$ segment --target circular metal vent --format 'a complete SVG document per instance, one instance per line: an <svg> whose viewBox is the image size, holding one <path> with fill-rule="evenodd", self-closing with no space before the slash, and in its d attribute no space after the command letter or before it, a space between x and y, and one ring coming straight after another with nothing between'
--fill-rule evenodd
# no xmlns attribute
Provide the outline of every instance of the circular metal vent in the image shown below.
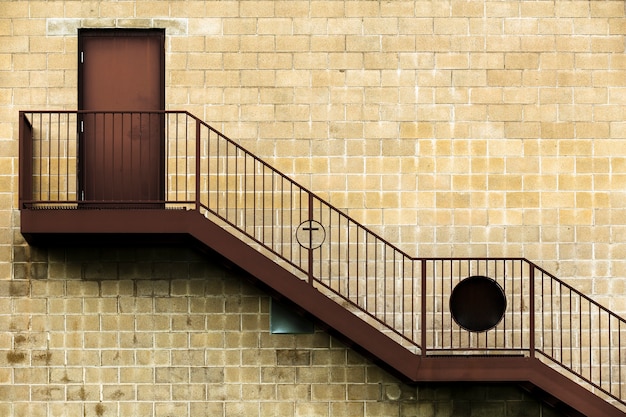
<svg viewBox="0 0 626 417"><path fill-rule="evenodd" d="M497 325L502 319L506 310L507 304L506 297L502 288L496 281L488 277L482 276L470 276L457 284L453 290L449 300L451 314L456 323L463 328L469 331L476 332L483 332L491 329Z"/></svg>

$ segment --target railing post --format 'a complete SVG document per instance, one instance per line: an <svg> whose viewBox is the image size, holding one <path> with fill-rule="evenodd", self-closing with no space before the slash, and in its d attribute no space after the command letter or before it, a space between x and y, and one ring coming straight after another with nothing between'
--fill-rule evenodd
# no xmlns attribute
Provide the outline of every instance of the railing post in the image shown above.
<svg viewBox="0 0 626 417"><path fill-rule="evenodd" d="M27 118L24 111L20 111L19 114L19 170L18 176L19 186L19 208L23 209L24 202L33 199L32 190L32 158L33 132L31 124Z"/></svg>
<svg viewBox="0 0 626 417"><path fill-rule="evenodd" d="M530 357L533 358L535 357L535 322L536 324L535 315L535 267L533 263L529 263L530 267L529 279L530 283L530 287L529 294L530 298L529 303L530 316L529 320L530 332L529 342L530 344L529 349Z"/></svg>
<svg viewBox="0 0 626 417"><path fill-rule="evenodd" d="M195 150L196 154L195 175L195 210L200 212L200 187L201 177L200 173L201 165L201 127L199 119L195 117L194 118L196 126L195 132L196 138L196 145ZM207 145L210 146L210 144Z"/></svg>
<svg viewBox="0 0 626 417"><path fill-rule="evenodd" d="M421 339L420 343L421 347L421 354L424 358L427 352L426 339L426 311L427 307L426 298L427 294L426 287L427 280L426 277L427 269L426 260L422 258L421 262L421 325Z"/></svg>
<svg viewBox="0 0 626 417"><path fill-rule="evenodd" d="M309 233L308 257L308 281L312 286L313 280L313 252L312 237L312 233ZM313 220L313 196L311 192L308 192L308 217L309 225L311 225Z"/></svg>

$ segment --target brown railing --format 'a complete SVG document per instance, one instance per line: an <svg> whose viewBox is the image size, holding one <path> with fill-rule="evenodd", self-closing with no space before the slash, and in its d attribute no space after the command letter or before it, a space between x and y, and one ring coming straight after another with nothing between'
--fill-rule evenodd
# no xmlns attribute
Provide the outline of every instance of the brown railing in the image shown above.
<svg viewBox="0 0 626 417"><path fill-rule="evenodd" d="M538 358L577 381L626 405L626 321L526 259L508 259L414 258L278 171L205 123L187 112L80 112L74 111L36 112L20 112L20 209L56 208L75 209L126 205L149 208L174 208L195 210L221 225L377 327L419 355L458 355L487 354L524 355ZM80 152L89 145L81 131L81 120L92 117L91 129L106 129L113 120L159 119L161 133L154 138L165 154L159 173L163 190L162 199L110 201L84 199ZM471 276L487 276L498 284L506 298L506 311L496 327L482 332L469 331L458 325L451 311L449 300L456 284ZM150 137L139 129L131 129L130 136Z"/></svg>

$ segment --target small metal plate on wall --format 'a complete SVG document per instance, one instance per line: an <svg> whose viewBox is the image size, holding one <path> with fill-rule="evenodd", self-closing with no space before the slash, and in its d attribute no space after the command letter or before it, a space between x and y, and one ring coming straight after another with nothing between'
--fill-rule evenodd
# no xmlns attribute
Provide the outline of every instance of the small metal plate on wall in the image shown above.
<svg viewBox="0 0 626 417"><path fill-rule="evenodd" d="M469 331L476 332L483 332L494 328L502 319L506 310L507 302L505 294L501 286L494 280L488 277L482 276L471 276L458 283L453 290L449 300L450 310L454 321L461 327Z"/></svg>
<svg viewBox="0 0 626 417"><path fill-rule="evenodd" d="M314 326L313 322L305 317L300 315L288 307L272 298L270 301L270 333L275 334L309 334L314 333Z"/></svg>
<svg viewBox="0 0 626 417"><path fill-rule="evenodd" d="M318 221L312 220L306 220L299 225L296 231L296 239L301 246L306 249L315 249L320 247L324 241L326 236L324 227Z"/></svg>

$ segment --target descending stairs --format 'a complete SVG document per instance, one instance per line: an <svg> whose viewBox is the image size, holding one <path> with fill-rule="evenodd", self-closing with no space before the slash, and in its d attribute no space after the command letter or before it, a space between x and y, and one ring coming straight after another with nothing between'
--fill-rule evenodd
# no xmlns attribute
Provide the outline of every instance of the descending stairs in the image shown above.
<svg viewBox="0 0 626 417"><path fill-rule="evenodd" d="M164 201L86 201L79 198L75 171L42 169L42 165L61 166L60 159L79 159L75 126L84 114L77 112L20 113L20 192L21 232L31 244L160 242L185 242L215 253L233 266L240 269L278 298L286 300L334 334L407 382L514 382L569 416L626 416L626 321L601 306L526 259L429 259L412 257L274 169L198 119L186 112L160 112L165 128ZM470 277L489 278L503 294L507 304L495 326L481 331L468 330L450 302L459 283Z"/></svg>

